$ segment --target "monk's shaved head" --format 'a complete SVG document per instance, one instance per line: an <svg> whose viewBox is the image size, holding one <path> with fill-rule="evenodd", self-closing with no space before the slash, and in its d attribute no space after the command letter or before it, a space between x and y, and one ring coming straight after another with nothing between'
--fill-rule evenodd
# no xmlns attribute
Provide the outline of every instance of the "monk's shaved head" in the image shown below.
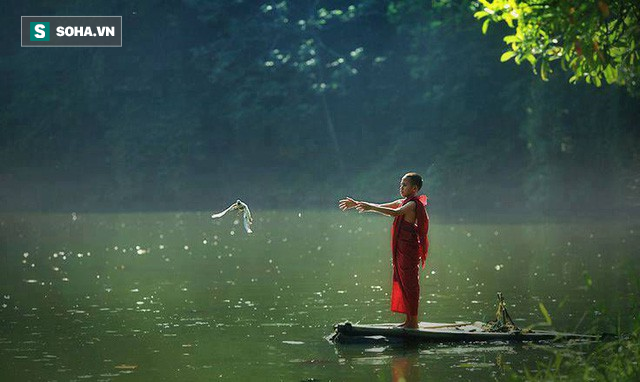
<svg viewBox="0 0 640 382"><path fill-rule="evenodd" d="M423 181L422 176L415 172L410 172L404 175L404 176L412 185L416 186L419 191L423 185Z"/></svg>

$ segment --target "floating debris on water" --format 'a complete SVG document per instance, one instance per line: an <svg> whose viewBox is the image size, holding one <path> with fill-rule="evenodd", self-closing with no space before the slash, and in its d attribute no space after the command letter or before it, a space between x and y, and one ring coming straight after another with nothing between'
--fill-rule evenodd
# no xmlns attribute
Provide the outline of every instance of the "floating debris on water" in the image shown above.
<svg viewBox="0 0 640 382"><path fill-rule="evenodd" d="M132 370L137 368L139 366L135 365L119 364L121 365L117 365L113 367L116 369L123 370Z"/></svg>
<svg viewBox="0 0 640 382"><path fill-rule="evenodd" d="M377 347L369 348L364 350L365 352L376 353L381 353L385 351L388 347L384 346L385 347Z"/></svg>

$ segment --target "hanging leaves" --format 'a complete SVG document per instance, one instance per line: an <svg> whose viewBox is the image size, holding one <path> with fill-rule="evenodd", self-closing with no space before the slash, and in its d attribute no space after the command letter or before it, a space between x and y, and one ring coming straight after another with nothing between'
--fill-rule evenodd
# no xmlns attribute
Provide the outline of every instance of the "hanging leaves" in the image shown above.
<svg viewBox="0 0 640 382"><path fill-rule="evenodd" d="M599 86L604 82L610 84L625 85L631 93L636 93L640 85L640 67L638 63L640 52L638 48L640 3L621 0L601 0L594 2L539 0L481 0L473 3L474 17L482 22L482 33L486 34L489 23L503 23L515 30L516 34L504 36L504 41L510 49L502 55L500 60L504 62L513 58L517 65L524 61L529 62L534 73L540 73L541 78L546 81L553 72L551 62L559 59L561 68L572 72L571 83L583 81Z"/></svg>

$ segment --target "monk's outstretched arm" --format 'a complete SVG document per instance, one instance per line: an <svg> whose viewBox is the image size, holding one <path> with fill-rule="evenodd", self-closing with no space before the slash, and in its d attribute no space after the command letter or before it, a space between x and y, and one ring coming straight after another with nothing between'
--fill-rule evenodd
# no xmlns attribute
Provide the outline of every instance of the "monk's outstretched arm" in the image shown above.
<svg viewBox="0 0 640 382"><path fill-rule="evenodd" d="M356 209L360 212L372 211L380 213L385 215L394 217L404 215L409 209L414 208L415 202L410 202L401 207L395 208L384 207L380 205L364 202L360 202L356 205Z"/></svg>
<svg viewBox="0 0 640 382"><path fill-rule="evenodd" d="M339 208L344 211L349 209L354 208L360 203L364 203L379 206L385 208L389 208L393 209L401 206L402 199L400 199L390 202L379 204L368 202L357 201L349 197L347 197L339 201Z"/></svg>
<svg viewBox="0 0 640 382"><path fill-rule="evenodd" d="M402 206L402 199L386 203L380 204L365 202L358 202L361 203L366 203L372 206L381 207L379 208L393 210L398 208ZM385 212L373 209L371 209L371 211L379 213L386 216L396 216ZM361 211L359 212L363 212L365 211Z"/></svg>
<svg viewBox="0 0 640 382"><path fill-rule="evenodd" d="M402 199L399 199L391 202L380 204L377 205L381 207L392 208L396 208L400 207L402 203Z"/></svg>

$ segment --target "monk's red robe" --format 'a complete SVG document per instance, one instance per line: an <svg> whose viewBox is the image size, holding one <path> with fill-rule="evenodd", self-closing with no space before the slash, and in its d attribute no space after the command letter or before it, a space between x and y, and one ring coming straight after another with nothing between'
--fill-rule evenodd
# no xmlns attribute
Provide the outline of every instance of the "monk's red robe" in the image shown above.
<svg viewBox="0 0 640 382"><path fill-rule="evenodd" d="M428 251L429 244L427 235L429 226L429 218L426 212L426 196L422 195L404 199L402 205L414 200L416 207L416 224L406 222L403 216L395 217L392 228L392 240L393 282L391 298L391 311L408 314L414 316L418 314L418 305L420 289L419 282L418 266L420 262L424 266Z"/></svg>

